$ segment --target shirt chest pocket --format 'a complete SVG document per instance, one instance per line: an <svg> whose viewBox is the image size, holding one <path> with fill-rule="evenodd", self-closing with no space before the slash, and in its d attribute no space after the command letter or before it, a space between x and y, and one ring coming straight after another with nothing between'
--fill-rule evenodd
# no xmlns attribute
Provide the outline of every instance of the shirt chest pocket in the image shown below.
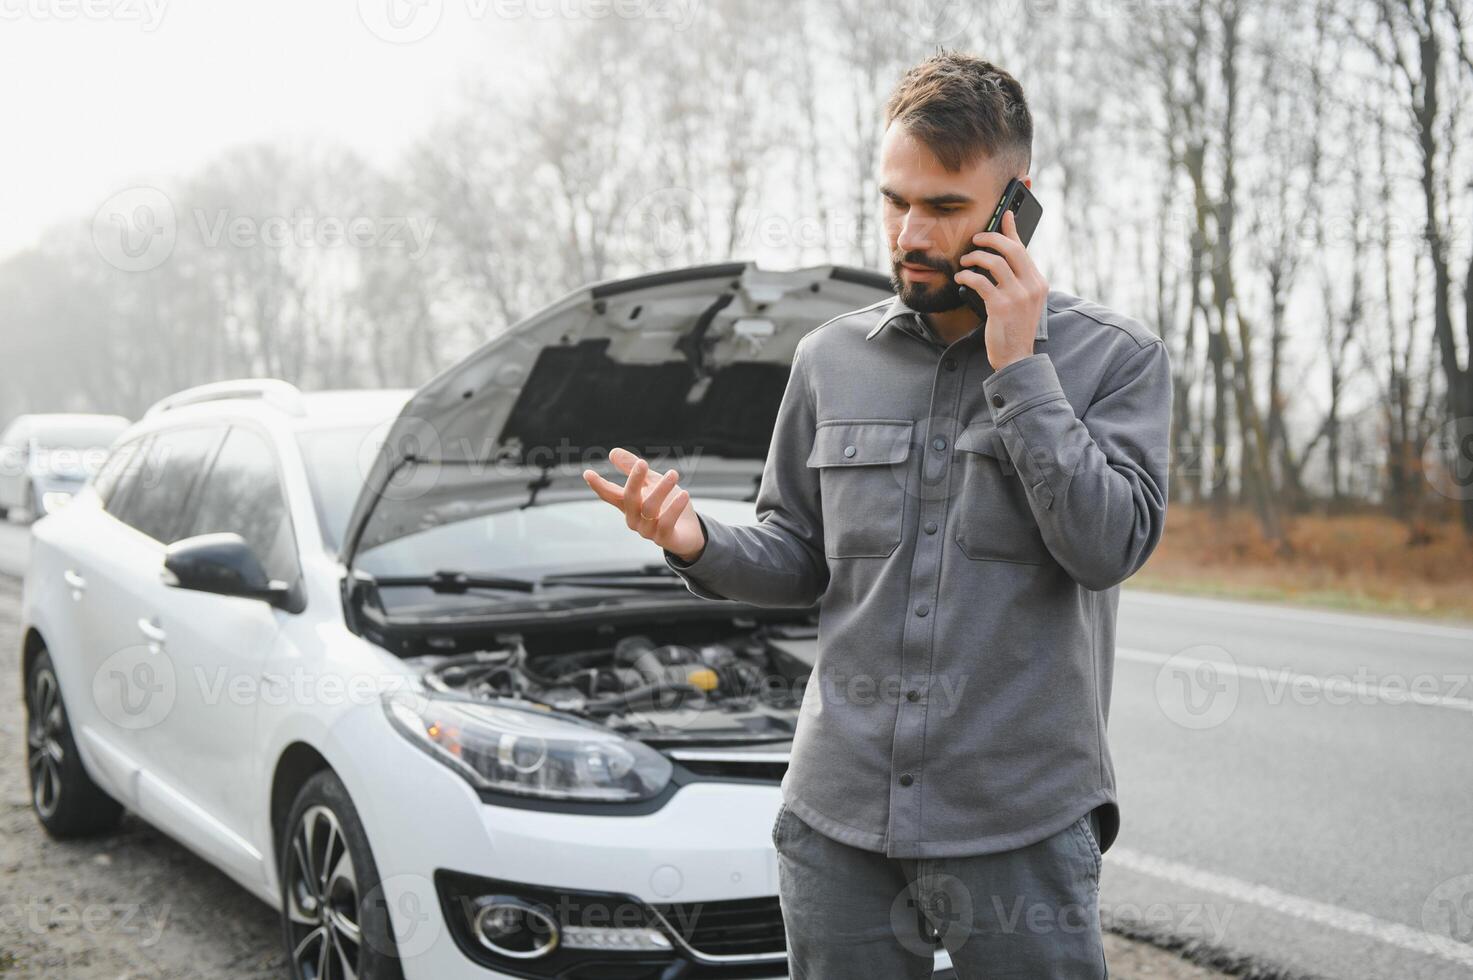
<svg viewBox="0 0 1473 980"><path fill-rule="evenodd" d="M828 420L817 423L813 446L806 463L819 470L826 556L834 558L889 556L900 543L909 505L907 489L913 420Z"/></svg>
<svg viewBox="0 0 1473 980"><path fill-rule="evenodd" d="M953 539L969 559L1041 564L1050 556L1031 509L1021 477L992 420L985 420L967 425L953 443L956 450L953 478L957 498L950 511L949 520L953 528Z"/></svg>

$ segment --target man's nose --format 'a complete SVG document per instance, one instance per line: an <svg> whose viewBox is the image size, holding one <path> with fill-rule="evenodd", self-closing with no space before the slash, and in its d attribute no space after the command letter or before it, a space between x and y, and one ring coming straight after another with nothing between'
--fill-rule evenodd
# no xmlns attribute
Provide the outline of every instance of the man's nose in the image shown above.
<svg viewBox="0 0 1473 980"><path fill-rule="evenodd" d="M903 251L931 251L936 245L933 239L937 223L934 218L909 214L903 220L896 245Z"/></svg>

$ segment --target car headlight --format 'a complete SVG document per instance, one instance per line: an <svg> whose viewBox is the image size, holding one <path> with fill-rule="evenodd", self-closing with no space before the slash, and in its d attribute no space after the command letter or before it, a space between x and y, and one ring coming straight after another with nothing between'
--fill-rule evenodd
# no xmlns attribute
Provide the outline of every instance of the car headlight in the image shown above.
<svg viewBox="0 0 1473 980"><path fill-rule="evenodd" d="M539 710L398 691L383 695L382 703L390 721L400 732L480 788L546 799L599 802L633 802L657 796L669 783L673 766L668 758L648 746L595 725L549 715Z"/></svg>

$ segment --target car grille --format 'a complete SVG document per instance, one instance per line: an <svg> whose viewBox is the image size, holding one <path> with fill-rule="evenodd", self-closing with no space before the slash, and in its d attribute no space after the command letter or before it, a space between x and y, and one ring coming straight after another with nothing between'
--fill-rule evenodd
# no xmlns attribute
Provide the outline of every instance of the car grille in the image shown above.
<svg viewBox="0 0 1473 980"><path fill-rule="evenodd" d="M713 956L742 956L785 951L785 934L778 896L746 899L702 902L657 904L653 906L670 926L691 947L700 953Z"/></svg>
<svg viewBox="0 0 1473 980"><path fill-rule="evenodd" d="M787 763L771 762L740 762L709 760L682 760L681 764L698 775L714 777L756 779L775 783L780 782L787 768Z"/></svg>
<svg viewBox="0 0 1473 980"><path fill-rule="evenodd" d="M779 749L748 749L682 747L668 750L669 756L695 775L708 778L729 778L755 780L779 784L787 770L789 757L788 746L784 745Z"/></svg>

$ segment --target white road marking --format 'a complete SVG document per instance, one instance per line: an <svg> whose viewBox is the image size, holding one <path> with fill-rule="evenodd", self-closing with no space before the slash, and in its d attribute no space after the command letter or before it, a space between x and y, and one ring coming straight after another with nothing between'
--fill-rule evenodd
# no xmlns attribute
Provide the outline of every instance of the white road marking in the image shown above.
<svg viewBox="0 0 1473 980"><path fill-rule="evenodd" d="M1194 889L1211 892L1245 904L1249 904L1295 918L1305 920L1408 950L1473 967L1473 945L1351 910L1282 892L1271 888L1116 846L1105 855L1105 861L1131 871Z"/></svg>
<svg viewBox="0 0 1473 980"><path fill-rule="evenodd" d="M1307 687L1317 692L1353 695L1365 701L1375 701L1386 704L1414 704L1452 709L1473 713L1473 699L1456 696L1419 692L1406 685L1390 688L1380 685L1356 682L1344 677L1322 677L1292 672L1286 668L1276 669L1252 665L1240 665L1232 662L1164 654L1127 647L1117 647L1116 659L1158 665L1171 661L1185 668L1210 665L1218 671L1243 679L1255 680L1282 690Z"/></svg>
<svg viewBox="0 0 1473 980"><path fill-rule="evenodd" d="M1356 613L1341 613L1297 607L1283 607L1237 600L1176 595L1123 589L1121 594L1123 601L1147 605L1185 607L1230 614L1235 610L1251 610L1255 617L1333 626L1352 630L1373 629L1445 638L1466 640L1473 645L1473 629L1458 626L1399 619Z"/></svg>

